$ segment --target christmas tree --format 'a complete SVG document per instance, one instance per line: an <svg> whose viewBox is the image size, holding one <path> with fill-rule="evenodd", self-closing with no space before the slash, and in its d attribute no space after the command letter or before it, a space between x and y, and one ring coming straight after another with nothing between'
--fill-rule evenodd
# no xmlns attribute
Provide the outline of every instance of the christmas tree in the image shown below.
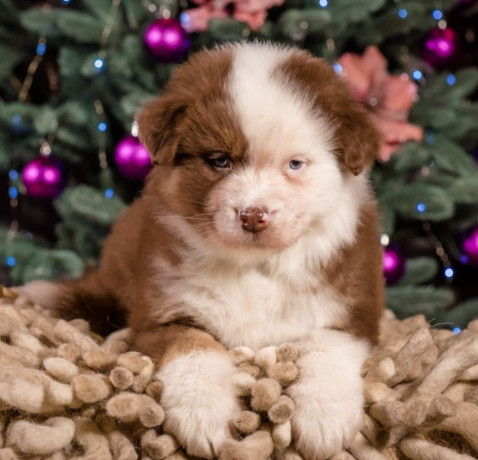
<svg viewBox="0 0 478 460"><path fill-rule="evenodd" d="M9 284L62 277L78 277L95 262L114 219L137 194L151 166L147 153L135 136L134 115L147 99L160 93L177 64L197 50L228 41L270 40L304 48L329 61L350 83L358 97L371 112L384 138L378 161L370 174L380 203L388 306L402 317L421 312L433 323L459 328L478 315L478 269L478 172L476 164L478 139L477 64L478 3L470 1L344 0L295 0L179 1L63 0L37 1L0 0L0 124L0 162L2 211L0 233L2 282Z"/></svg>

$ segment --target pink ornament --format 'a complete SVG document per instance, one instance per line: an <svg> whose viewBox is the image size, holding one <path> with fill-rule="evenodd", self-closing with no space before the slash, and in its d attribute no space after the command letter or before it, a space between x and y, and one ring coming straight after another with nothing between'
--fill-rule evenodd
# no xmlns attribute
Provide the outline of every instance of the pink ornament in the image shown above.
<svg viewBox="0 0 478 460"><path fill-rule="evenodd" d="M187 32L183 28L178 20L174 19L157 19L147 28L144 37L144 41L147 47L152 54L159 59L168 62L177 61L183 58L188 48L190 43Z"/></svg>
<svg viewBox="0 0 478 460"><path fill-rule="evenodd" d="M478 227L476 227L462 243L462 249L467 258L467 262L468 262L474 265L478 265Z"/></svg>
<svg viewBox="0 0 478 460"><path fill-rule="evenodd" d="M56 158L49 156L46 157L40 156L27 163L21 174L22 180L28 195L34 198L43 199L51 199L56 197L62 192L65 185L65 180L63 174L63 166L61 161Z"/></svg>
<svg viewBox="0 0 478 460"><path fill-rule="evenodd" d="M383 261L383 273L388 285L389 284L392 284L399 280L403 275L405 271L405 258L399 248L393 245L391 245L384 248Z"/></svg>
<svg viewBox="0 0 478 460"><path fill-rule="evenodd" d="M147 150L139 141L135 136L128 135L117 144L114 155L115 164L121 173L126 177L133 180L143 180L147 175L151 169L151 159Z"/></svg>
<svg viewBox="0 0 478 460"><path fill-rule="evenodd" d="M458 46L458 38L456 32L449 28L442 29L436 28L430 32L425 41L423 52L422 51L423 59L429 64L434 66L448 62L453 58Z"/></svg>

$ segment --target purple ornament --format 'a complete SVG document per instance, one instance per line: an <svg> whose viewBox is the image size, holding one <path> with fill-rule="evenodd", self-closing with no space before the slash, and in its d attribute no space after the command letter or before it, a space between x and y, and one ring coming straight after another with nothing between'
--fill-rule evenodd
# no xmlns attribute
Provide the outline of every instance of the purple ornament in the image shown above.
<svg viewBox="0 0 478 460"><path fill-rule="evenodd" d="M389 284L392 284L399 280L403 275L405 271L405 258L401 251L394 245L390 245L384 248L383 259L383 273L388 285Z"/></svg>
<svg viewBox="0 0 478 460"><path fill-rule="evenodd" d="M471 233L462 241L462 249L467 258L467 262L474 265L478 265L478 226L471 231Z"/></svg>
<svg viewBox="0 0 478 460"><path fill-rule="evenodd" d="M430 32L425 41L423 52L422 52L424 60L429 64L433 66L445 63L453 59L458 47L458 38L456 32L450 28L441 29L437 28Z"/></svg>
<svg viewBox="0 0 478 460"><path fill-rule="evenodd" d="M128 135L117 144L114 155L116 165L120 172L126 177L133 180L143 180L147 175L151 169L151 159L147 150L135 136Z"/></svg>
<svg viewBox="0 0 478 460"><path fill-rule="evenodd" d="M147 28L144 37L144 41L151 54L161 60L169 62L177 61L183 58L190 44L189 38L187 33L181 25L180 21L173 19L157 19Z"/></svg>
<svg viewBox="0 0 478 460"><path fill-rule="evenodd" d="M60 160L51 156L40 156L27 163L23 169L21 175L23 183L29 196L40 199L51 199L56 197L62 192L65 185L65 179L63 173L63 166Z"/></svg>

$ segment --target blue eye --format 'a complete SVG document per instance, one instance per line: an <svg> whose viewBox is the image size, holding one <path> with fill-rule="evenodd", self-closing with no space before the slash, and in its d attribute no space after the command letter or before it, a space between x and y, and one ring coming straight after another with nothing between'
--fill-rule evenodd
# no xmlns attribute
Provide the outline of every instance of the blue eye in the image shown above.
<svg viewBox="0 0 478 460"><path fill-rule="evenodd" d="M305 164L305 162L300 160L291 160L288 165L290 169L294 170L298 170L302 168Z"/></svg>
<svg viewBox="0 0 478 460"><path fill-rule="evenodd" d="M225 169L230 167L231 165L231 160L227 154L217 153L215 153L206 158L206 160L209 164L215 168L221 169Z"/></svg>

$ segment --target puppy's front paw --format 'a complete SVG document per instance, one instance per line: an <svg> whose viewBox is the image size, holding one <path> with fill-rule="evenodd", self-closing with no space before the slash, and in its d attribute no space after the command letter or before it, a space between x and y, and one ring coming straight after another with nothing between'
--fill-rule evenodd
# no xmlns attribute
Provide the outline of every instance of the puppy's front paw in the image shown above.
<svg viewBox="0 0 478 460"><path fill-rule="evenodd" d="M291 424L296 446L306 460L321 460L329 458L350 444L362 425L363 419L363 384L360 374L360 369L368 351L368 345L356 340L347 334L337 331L322 330L317 341L302 344L300 356L296 363L300 370L300 380L288 389L289 394L295 403L295 411Z"/></svg>
<svg viewBox="0 0 478 460"><path fill-rule="evenodd" d="M335 399L333 394L318 394L311 385L298 383L289 389L289 395L295 400L295 409L292 421L292 431L296 447L306 460L325 460L341 450L351 442L362 426L363 417L361 388L350 390L356 394L354 399L349 397L345 400Z"/></svg>
<svg viewBox="0 0 478 460"><path fill-rule="evenodd" d="M234 415L241 411L234 394L231 381L233 367L228 357L214 352L202 352L198 351L175 359L159 371L156 377L163 381L164 387L161 402L166 414L164 425L165 431L175 436L181 445L185 447L188 454L203 458L214 458L217 454L221 445L231 436L228 426Z"/></svg>

